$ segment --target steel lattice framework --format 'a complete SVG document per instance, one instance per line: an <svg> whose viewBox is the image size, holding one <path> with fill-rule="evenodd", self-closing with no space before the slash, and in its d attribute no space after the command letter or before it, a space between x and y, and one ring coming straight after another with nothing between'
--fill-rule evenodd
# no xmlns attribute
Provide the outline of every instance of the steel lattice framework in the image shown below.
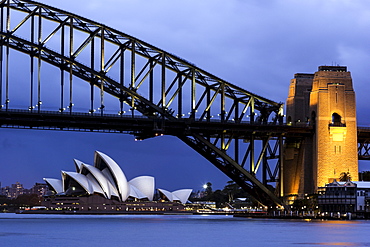
<svg viewBox="0 0 370 247"><path fill-rule="evenodd" d="M358 127L357 129L358 135L357 133L358 139L358 156L359 160L370 160L370 128L368 127Z"/></svg>
<svg viewBox="0 0 370 247"><path fill-rule="evenodd" d="M2 127L14 127L119 132L134 134L137 139L144 139L163 134L176 136L202 155L232 179L264 205L283 205L278 196L266 186L270 182L279 182L279 172L282 160L283 137L294 127L282 126L283 105L254 94L221 79L201 69L187 61L136 38L106 26L76 15L37 2L22 0L1 0L0 5L1 9L0 38L0 81L1 123ZM18 90L27 91L28 102L17 103ZM297 128L292 132L299 136L310 134L311 128ZM26 68L24 79L13 78L16 73L12 69L20 70ZM86 85L83 96L79 92L80 84ZM57 73L46 72L48 66L57 69ZM82 110L78 108L82 98L86 107ZM25 54L21 60L12 59L20 54ZM50 92L58 91L57 96L50 97ZM21 86L15 86L20 81L27 81ZM113 115L108 114L111 109L117 113ZM54 85L48 89L50 83Z"/></svg>

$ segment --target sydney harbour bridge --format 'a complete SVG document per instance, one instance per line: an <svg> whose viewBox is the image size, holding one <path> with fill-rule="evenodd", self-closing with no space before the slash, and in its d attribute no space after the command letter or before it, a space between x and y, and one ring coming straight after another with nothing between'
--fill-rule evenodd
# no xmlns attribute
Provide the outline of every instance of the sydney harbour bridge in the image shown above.
<svg viewBox="0 0 370 247"><path fill-rule="evenodd" d="M307 125L294 126L284 124L283 104L275 102L232 84L196 66L192 63L125 33L85 18L37 2L22 0L1 0L0 5L0 125L4 128L38 129L76 131L121 133L134 135L136 139L142 140L160 135L173 135L191 147L238 184L255 199L265 205L283 206L282 196L283 190L282 178L284 143L287 138L303 139L313 134L313 128ZM369 131L358 128L359 159L370 159L368 143Z"/></svg>

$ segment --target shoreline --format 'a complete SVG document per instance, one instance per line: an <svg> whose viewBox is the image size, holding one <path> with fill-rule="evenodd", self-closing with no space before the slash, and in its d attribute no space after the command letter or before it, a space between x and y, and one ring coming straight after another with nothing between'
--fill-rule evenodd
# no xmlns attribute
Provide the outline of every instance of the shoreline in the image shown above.
<svg viewBox="0 0 370 247"><path fill-rule="evenodd" d="M369 220L368 218L352 216L348 216L338 217L330 216L294 215L272 215L265 213L249 213L241 212L207 211L148 211L89 211L72 211L64 210L66 211L43 210L22 210L17 212L13 212L16 214L31 214L66 215L232 215L233 217L244 218L269 219L288 219L311 220Z"/></svg>

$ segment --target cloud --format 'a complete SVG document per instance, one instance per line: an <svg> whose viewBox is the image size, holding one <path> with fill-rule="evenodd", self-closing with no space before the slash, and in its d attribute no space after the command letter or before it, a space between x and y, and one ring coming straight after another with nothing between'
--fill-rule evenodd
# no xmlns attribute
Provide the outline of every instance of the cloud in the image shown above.
<svg viewBox="0 0 370 247"><path fill-rule="evenodd" d="M284 102L287 96L289 82L296 72L315 72L318 66L336 64L347 65L352 74L357 96L359 119L365 123L370 121L366 116L368 110L367 101L369 61L370 21L370 2L366 0L319 0L301 1L291 0L277 1L206 0L200 1L195 0L183 1L161 0L156 1L98 0L83 1L69 0L60 1L50 0L42 0L42 2L99 22L133 36L185 59L213 74L247 90L279 102ZM134 144L131 136L112 135L108 137L95 134L58 134L46 132L23 141L36 142L32 149L16 149L30 165L23 165L25 172L30 172L30 168L41 167L29 180L33 182L37 177L48 176L51 171L59 171L61 166L65 166L69 169L73 158L89 161L94 150L101 150L116 159L130 170L129 174L136 176L134 169L142 171L146 169L157 173L163 182L165 175L151 165L155 159L158 168L171 170L171 175L179 174L176 181L181 181L183 186L190 186L179 175L189 163L193 164L192 182L197 181L211 173L220 186L227 180L218 170L179 141L154 139ZM18 147L17 133L7 130L7 147ZM14 164L16 158L6 154L5 163ZM182 164L179 157L186 162ZM162 186L171 189L166 184ZM1 180L8 179L0 176Z"/></svg>

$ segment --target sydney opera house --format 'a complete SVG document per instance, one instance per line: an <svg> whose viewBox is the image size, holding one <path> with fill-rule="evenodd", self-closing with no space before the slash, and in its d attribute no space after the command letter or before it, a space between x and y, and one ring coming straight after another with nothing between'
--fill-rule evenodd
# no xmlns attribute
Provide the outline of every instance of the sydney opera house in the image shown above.
<svg viewBox="0 0 370 247"><path fill-rule="evenodd" d="M49 178L43 178L48 185L49 191L44 200L44 205L49 210L97 211L113 211L117 212L138 211L180 211L184 210L184 205L187 201L192 191L191 189L184 189L171 192L163 189L158 189L157 197L155 194L155 181L154 177L148 176L140 176L127 181L125 174L116 162L111 158L102 152L96 151L94 157L94 166L86 164L78 160L74 160L76 172L61 171L61 179Z"/></svg>

